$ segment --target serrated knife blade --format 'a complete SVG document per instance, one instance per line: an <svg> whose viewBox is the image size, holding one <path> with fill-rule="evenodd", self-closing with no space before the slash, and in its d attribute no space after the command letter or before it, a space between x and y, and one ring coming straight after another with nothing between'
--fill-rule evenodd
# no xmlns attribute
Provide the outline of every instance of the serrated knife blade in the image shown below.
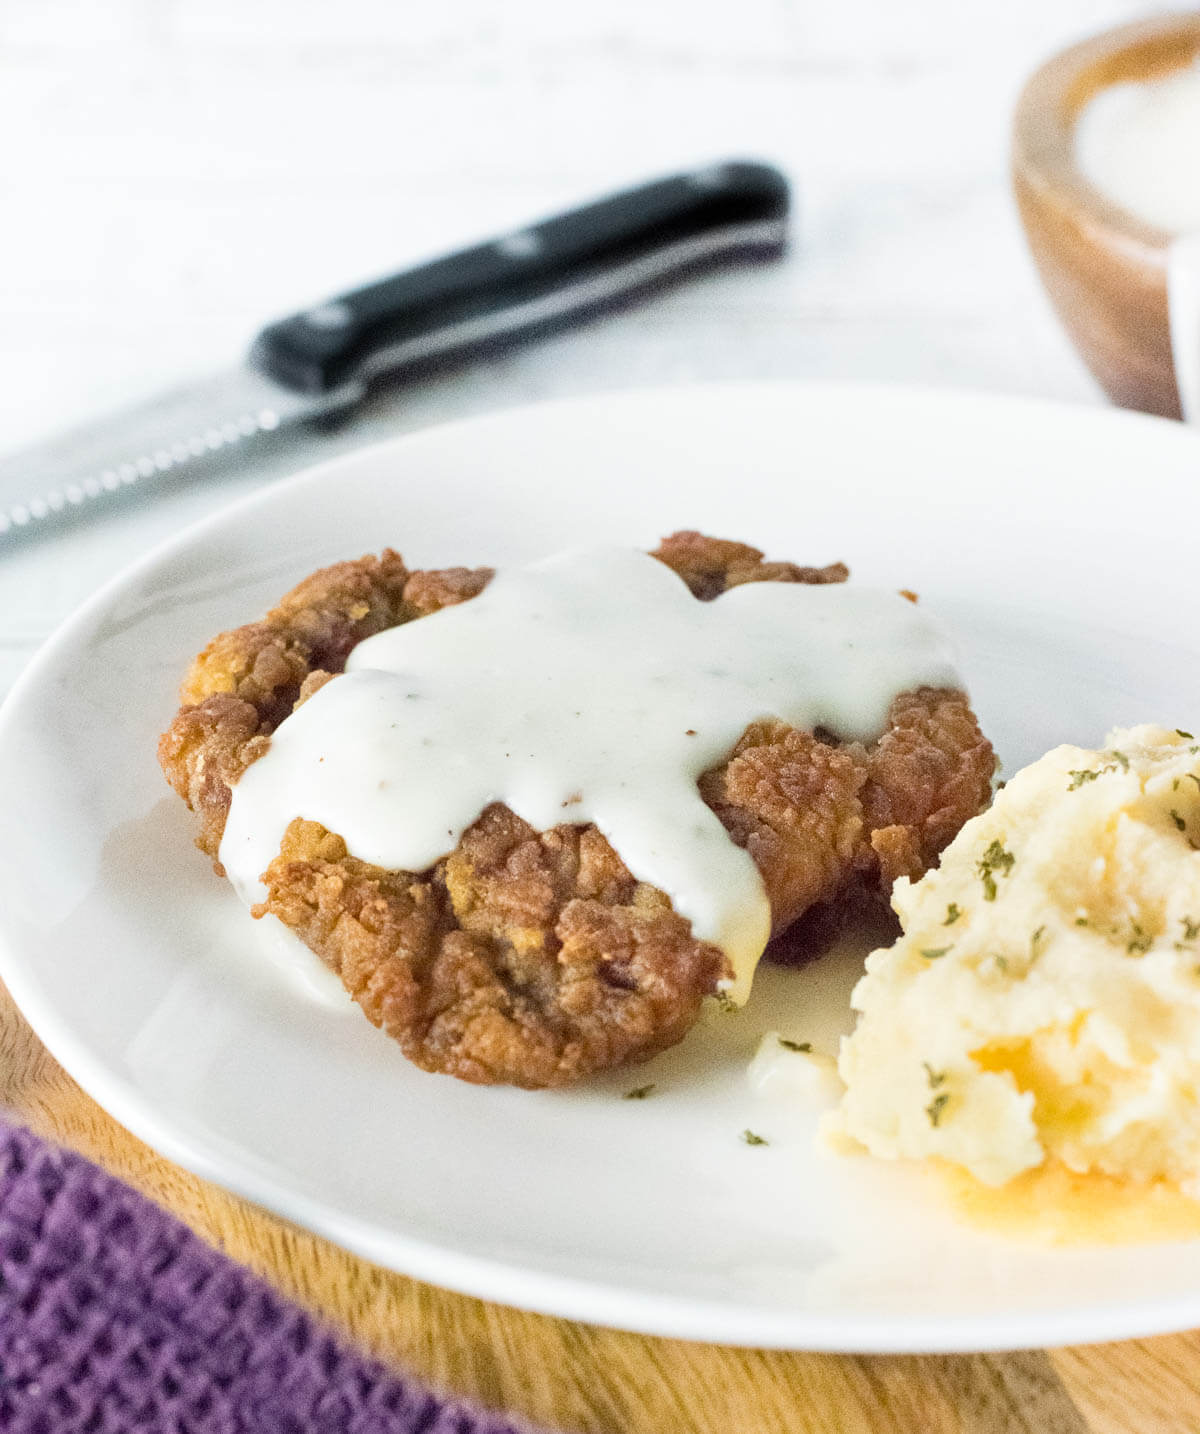
<svg viewBox="0 0 1200 1434"><path fill-rule="evenodd" d="M158 394L144 403L58 435L52 439L0 458L0 536L17 534L47 520L66 517L118 497L132 488L144 489L188 476L188 472L289 426L321 418L352 405L362 393L361 385L332 394L306 395L287 388L247 365Z"/></svg>
<svg viewBox="0 0 1200 1434"><path fill-rule="evenodd" d="M243 366L174 389L133 408L0 458L0 544L98 508L128 493L160 489L291 428L352 410L377 376L420 367L434 358L482 353L498 341L553 329L728 257L773 258L785 247L790 197L786 179L770 165L729 161L639 186L357 289L267 326L258 335Z"/></svg>

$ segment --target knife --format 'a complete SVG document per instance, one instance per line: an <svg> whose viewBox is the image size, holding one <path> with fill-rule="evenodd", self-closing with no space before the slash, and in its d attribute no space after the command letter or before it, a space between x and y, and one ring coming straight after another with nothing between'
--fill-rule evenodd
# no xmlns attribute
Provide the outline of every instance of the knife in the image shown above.
<svg viewBox="0 0 1200 1434"><path fill-rule="evenodd" d="M431 361L477 355L499 342L546 332L725 258L773 257L785 247L790 190L782 174L768 165L728 161L647 183L326 300L261 329L241 366L164 393L141 405L0 459L0 540L9 541L106 505L129 492L160 488L200 473L204 464L300 424L327 423L353 411L375 378L416 371Z"/></svg>

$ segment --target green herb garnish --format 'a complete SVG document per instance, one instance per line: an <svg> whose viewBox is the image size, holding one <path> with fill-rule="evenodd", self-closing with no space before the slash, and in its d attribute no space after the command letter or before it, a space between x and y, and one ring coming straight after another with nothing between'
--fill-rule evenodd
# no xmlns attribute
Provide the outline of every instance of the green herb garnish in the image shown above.
<svg viewBox="0 0 1200 1434"><path fill-rule="evenodd" d="M945 1082L948 1074L944 1071L935 1071L928 1062L922 1062L930 1088L935 1090Z"/></svg>
<svg viewBox="0 0 1200 1434"><path fill-rule="evenodd" d="M1183 817L1174 809L1171 809L1169 814L1173 823L1177 829L1182 832L1187 830L1187 824Z"/></svg>
<svg viewBox="0 0 1200 1434"><path fill-rule="evenodd" d="M741 1138L744 1143L751 1146L764 1146L769 1143L765 1138L746 1128L742 1133Z"/></svg>
<svg viewBox="0 0 1200 1434"><path fill-rule="evenodd" d="M925 1108L925 1112L933 1128L938 1128L944 1110L950 1099L950 1094L943 1091L935 1096Z"/></svg>
<svg viewBox="0 0 1200 1434"><path fill-rule="evenodd" d="M1175 729L1177 735L1178 735L1185 740L1192 740L1193 734L1182 729Z"/></svg>
<svg viewBox="0 0 1200 1434"><path fill-rule="evenodd" d="M1181 919L1184 931L1184 940L1188 942L1195 941L1200 935L1200 922L1185 916Z"/></svg>
<svg viewBox="0 0 1200 1434"><path fill-rule="evenodd" d="M1138 923L1134 922L1131 927L1132 933L1131 937L1127 943L1126 948L1128 954L1143 954L1150 949L1153 939Z"/></svg>
<svg viewBox="0 0 1200 1434"><path fill-rule="evenodd" d="M947 908L947 913L945 921L943 923L944 926L949 926L955 923L960 917L962 913L956 903L950 903Z"/></svg>
<svg viewBox="0 0 1200 1434"><path fill-rule="evenodd" d="M926 959L931 960L935 960L945 956L952 948L949 945L945 947L937 948L922 949L920 954Z"/></svg>
<svg viewBox="0 0 1200 1434"><path fill-rule="evenodd" d="M1122 751L1114 749L1103 753L1104 756L1111 759L1106 765L1093 769L1082 769L1069 771L1070 780L1067 790L1072 792L1086 783L1096 780L1099 776L1116 770L1118 764L1123 771L1128 771L1130 765L1128 757Z"/></svg>
<svg viewBox="0 0 1200 1434"><path fill-rule="evenodd" d="M1014 855L1004 847L998 839L994 839L989 845L977 865L977 871L983 884L985 900L992 901L996 900L997 890L995 872L1005 876L1010 874L1015 861Z"/></svg>
<svg viewBox="0 0 1200 1434"><path fill-rule="evenodd" d="M779 1044L784 1048L791 1051L803 1053L809 1053L813 1050L811 1042L799 1042L785 1038L779 1037Z"/></svg>
<svg viewBox="0 0 1200 1434"><path fill-rule="evenodd" d="M636 1087L624 1093L623 1099L628 1100L644 1100L654 1091L656 1087L655 1083L650 1083L639 1087Z"/></svg>

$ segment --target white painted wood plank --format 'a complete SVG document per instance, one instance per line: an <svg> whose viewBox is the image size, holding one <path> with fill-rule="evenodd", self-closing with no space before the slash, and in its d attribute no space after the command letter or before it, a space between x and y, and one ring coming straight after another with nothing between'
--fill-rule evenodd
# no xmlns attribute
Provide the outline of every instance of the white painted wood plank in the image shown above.
<svg viewBox="0 0 1200 1434"><path fill-rule="evenodd" d="M645 307L415 391L378 396L356 427L214 483L0 561L0 692L52 626L103 579L159 537L287 466L336 447L530 398L708 378L780 376L953 384L1098 401L1040 294L1007 193L1006 162L1011 105L1026 73L1057 45L1155 8L1109 0L1015 0L987 9L953 0L828 4L821 0L611 0L599 7L540 0L456 0L435 6L359 0L6 0L0 12L0 188L6 221L0 233L0 448L235 358L259 322L329 291L653 173L737 152L773 159L795 177L800 194L796 247L784 263L687 286Z"/></svg>

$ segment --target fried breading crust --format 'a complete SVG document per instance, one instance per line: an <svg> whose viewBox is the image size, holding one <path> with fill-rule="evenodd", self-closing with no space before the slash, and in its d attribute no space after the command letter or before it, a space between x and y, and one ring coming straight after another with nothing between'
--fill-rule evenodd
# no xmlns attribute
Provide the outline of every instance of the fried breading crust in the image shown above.
<svg viewBox="0 0 1200 1434"><path fill-rule="evenodd" d="M680 1040L728 970L723 952L695 938L662 892L636 880L594 825L563 825L540 834L503 805L492 805L469 830L454 852L424 873L389 872L354 859L339 836L312 822L294 821L264 878L269 897L254 913L279 916L334 970L371 1020L394 1037L417 1066L478 1082L553 1087L654 1053ZM924 689L897 698L884 735L869 747L763 720L749 726L727 761L701 778L701 795L762 872L777 934L811 908L869 890L888 892L897 875L921 875L963 823L988 803L993 755L962 693ZM182 687L183 706L160 742L159 759L171 784L200 818L199 847L216 859L234 782L264 750L278 721L342 668L355 643L378 631L475 596L492 576L489 569L411 572L389 551L319 571L295 589L262 621L221 635L197 658ZM848 574L841 563L818 569L768 561L753 547L684 531L667 538L655 552L703 601L745 581L841 582Z"/></svg>

